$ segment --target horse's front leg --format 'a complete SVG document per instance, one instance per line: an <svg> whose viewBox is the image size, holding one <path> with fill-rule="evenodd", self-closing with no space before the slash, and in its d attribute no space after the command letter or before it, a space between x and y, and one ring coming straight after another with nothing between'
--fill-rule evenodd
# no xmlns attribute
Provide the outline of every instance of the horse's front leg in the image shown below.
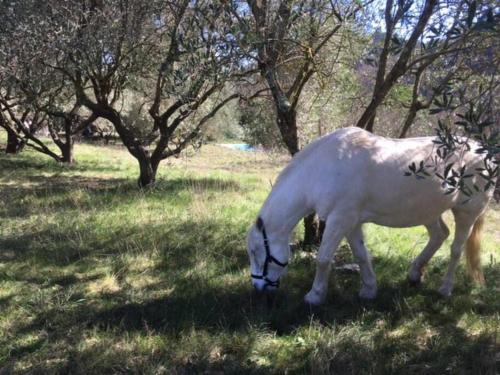
<svg viewBox="0 0 500 375"><path fill-rule="evenodd" d="M353 226L352 221L348 220L347 216L340 217L340 215L337 215L327 218L322 240L318 253L316 261L316 272L312 287L305 297L305 302L312 305L318 305L324 302L327 294L329 275L331 269L333 257L343 237L348 233Z"/></svg>

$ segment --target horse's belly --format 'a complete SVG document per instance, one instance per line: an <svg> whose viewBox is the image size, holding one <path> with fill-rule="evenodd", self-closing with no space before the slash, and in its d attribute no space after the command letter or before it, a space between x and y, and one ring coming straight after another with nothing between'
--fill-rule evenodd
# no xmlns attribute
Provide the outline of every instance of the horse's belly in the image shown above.
<svg viewBox="0 0 500 375"><path fill-rule="evenodd" d="M453 206L453 201L443 193L439 193L434 199L427 199L430 197L418 197L409 198L388 202L385 204L374 204L364 210L363 218L363 222L372 222L376 224L391 227L399 227L399 228L423 225L431 223L438 219L441 214Z"/></svg>
<svg viewBox="0 0 500 375"><path fill-rule="evenodd" d="M428 215L409 215L405 214L385 215L381 214L375 215L368 215L364 218L363 222L368 222L383 226L397 228L403 228L424 225L429 224L437 220L444 210L440 212L435 212Z"/></svg>

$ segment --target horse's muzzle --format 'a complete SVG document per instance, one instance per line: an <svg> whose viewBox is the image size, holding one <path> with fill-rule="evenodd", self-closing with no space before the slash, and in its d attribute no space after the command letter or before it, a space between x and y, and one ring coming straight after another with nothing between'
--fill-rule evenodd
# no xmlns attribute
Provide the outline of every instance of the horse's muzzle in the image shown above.
<svg viewBox="0 0 500 375"><path fill-rule="evenodd" d="M264 280L260 280L252 279L252 284L255 290L258 294L261 294L266 293L264 294L275 293L279 287L271 285Z"/></svg>

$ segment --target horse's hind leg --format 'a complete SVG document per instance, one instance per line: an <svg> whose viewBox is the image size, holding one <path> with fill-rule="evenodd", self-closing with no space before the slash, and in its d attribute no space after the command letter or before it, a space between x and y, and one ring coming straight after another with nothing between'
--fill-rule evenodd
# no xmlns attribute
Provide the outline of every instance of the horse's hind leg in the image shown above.
<svg viewBox="0 0 500 375"><path fill-rule="evenodd" d="M473 226L477 217L477 216L467 211L453 210L456 224L455 229L455 236L451 246L451 253L450 260L447 272L439 289L439 292L446 297L450 296L453 288L453 278L460 259L461 254L465 243L472 231Z"/></svg>
<svg viewBox="0 0 500 375"><path fill-rule="evenodd" d="M431 224L426 226L429 236L429 240L422 252L417 257L412 263L409 275L409 280L412 285L418 285L421 281L423 269L449 235L450 232L441 216L438 220Z"/></svg>
<svg viewBox="0 0 500 375"><path fill-rule="evenodd" d="M343 237L352 230L352 225L353 221L348 219L347 215L336 215L327 218L322 240L317 257L316 272L312 287L305 297L305 302L309 304L316 305L321 304L325 300L327 292L329 275L331 268L332 259Z"/></svg>
<svg viewBox="0 0 500 375"><path fill-rule="evenodd" d="M377 292L376 277L372 267L372 257L364 244L361 226L359 226L346 237L353 253L357 259L360 267L362 282L362 287L359 293L359 297L366 299L372 299L376 297Z"/></svg>

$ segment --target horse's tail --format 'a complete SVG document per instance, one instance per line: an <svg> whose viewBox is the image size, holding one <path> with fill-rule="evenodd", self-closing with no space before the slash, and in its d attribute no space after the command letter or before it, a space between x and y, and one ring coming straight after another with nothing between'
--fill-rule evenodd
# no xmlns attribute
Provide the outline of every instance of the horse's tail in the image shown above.
<svg viewBox="0 0 500 375"><path fill-rule="evenodd" d="M470 235L466 243L465 253L467 261L468 267L469 272L473 280L480 284L484 284L484 276L481 267L480 248L481 250L481 233L484 222L484 214L477 218Z"/></svg>

